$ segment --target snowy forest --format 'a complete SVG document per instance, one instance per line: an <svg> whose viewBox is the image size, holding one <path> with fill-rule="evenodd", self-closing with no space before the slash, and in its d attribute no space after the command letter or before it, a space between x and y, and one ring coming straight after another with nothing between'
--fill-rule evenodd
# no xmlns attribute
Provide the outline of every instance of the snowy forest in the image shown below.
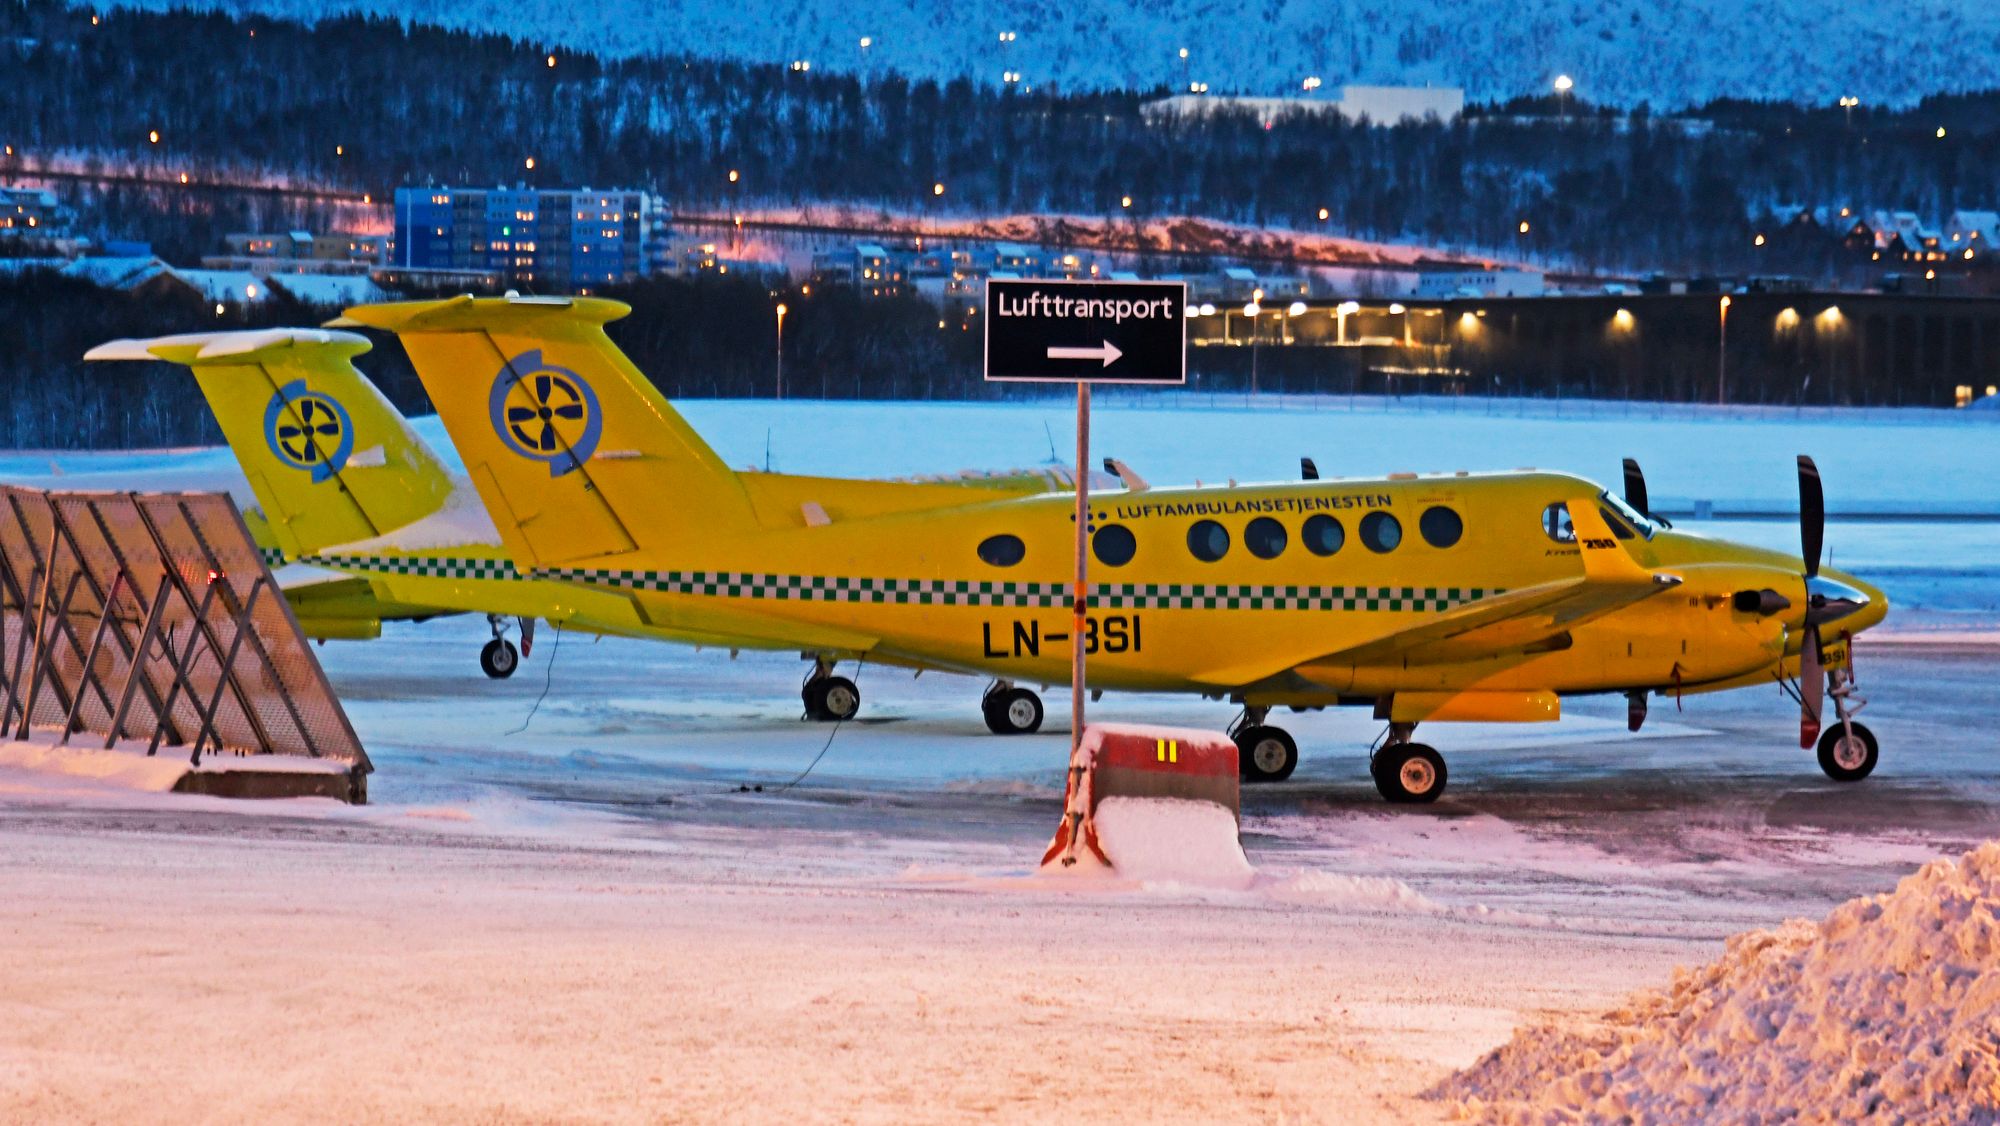
<svg viewBox="0 0 2000 1126"><path fill-rule="evenodd" d="M1292 117L1264 125L1245 114L1148 124L1138 107L1167 90L1070 95L879 75L873 78L695 58L592 58L501 38L348 15L308 25L189 12L93 12L46 0L0 1L0 51L9 79L0 93L15 159L60 150L217 176L278 177L294 185L383 194L402 183L589 185L652 188L680 207L839 202L966 214L1059 211L1085 214L1196 215L1637 271L1824 273L1836 250L1822 243L1752 248L1764 211L1781 204L1906 208L1930 217L2000 202L2000 93L1932 97L1907 110L1715 102L1678 119L1536 98L1472 108L1460 121L1378 128L1327 117ZM125 209L117 235L151 239L163 253L209 253L219 232L241 227L227 202L188 198Z"/></svg>

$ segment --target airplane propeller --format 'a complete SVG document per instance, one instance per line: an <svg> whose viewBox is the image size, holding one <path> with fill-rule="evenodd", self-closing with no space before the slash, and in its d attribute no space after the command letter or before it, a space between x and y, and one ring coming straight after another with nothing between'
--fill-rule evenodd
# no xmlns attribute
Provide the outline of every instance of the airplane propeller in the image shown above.
<svg viewBox="0 0 2000 1126"><path fill-rule="evenodd" d="M1633 509L1642 515L1652 518L1646 482L1642 471L1636 459L1628 457L1623 459L1624 494L1627 502Z"/></svg>
<svg viewBox="0 0 2000 1126"><path fill-rule="evenodd" d="M1821 649L1821 627L1859 610L1869 602L1866 594L1848 585L1820 574L1825 528L1825 499L1819 471L1810 456L1798 455L1802 560L1807 600L1800 662L1801 700L1804 711L1801 727L1801 746L1810 747L1818 736L1826 685Z"/></svg>
<svg viewBox="0 0 2000 1126"><path fill-rule="evenodd" d="M1799 487L1802 555L1808 600L1805 622L1805 635L1801 652L1800 677L1804 715L1801 728L1801 746L1810 746L1817 737L1823 705L1824 683L1819 626L1815 613L1814 581L1818 575L1824 536L1824 499L1823 486L1816 465L1810 456L1798 455L1797 467Z"/></svg>

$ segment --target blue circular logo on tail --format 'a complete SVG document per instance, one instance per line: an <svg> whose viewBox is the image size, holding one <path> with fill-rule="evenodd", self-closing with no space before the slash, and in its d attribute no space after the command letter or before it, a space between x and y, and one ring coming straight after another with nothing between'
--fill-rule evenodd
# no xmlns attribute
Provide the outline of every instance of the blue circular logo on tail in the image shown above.
<svg viewBox="0 0 2000 1126"><path fill-rule="evenodd" d="M339 402L327 394L308 390L303 380L295 380L280 387L268 403L263 427L269 450L282 464L307 472L315 483L325 480L346 466L353 449L354 435L351 416Z"/></svg>
<svg viewBox="0 0 2000 1126"><path fill-rule="evenodd" d="M549 464L551 477L558 477L578 468L593 455L601 435L602 419L596 394L587 381L571 370L545 363L540 349L527 351L506 362L494 379L489 398L490 419L496 433L507 447L522 457Z"/></svg>

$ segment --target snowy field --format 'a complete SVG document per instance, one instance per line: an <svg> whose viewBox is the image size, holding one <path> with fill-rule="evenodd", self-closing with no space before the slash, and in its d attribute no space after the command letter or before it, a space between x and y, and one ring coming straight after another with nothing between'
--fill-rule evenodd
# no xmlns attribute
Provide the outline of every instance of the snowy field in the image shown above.
<svg viewBox="0 0 2000 1126"><path fill-rule="evenodd" d="M1575 700L1555 727L1439 726L1430 736L1451 762L1451 789L1435 807L1386 807L1364 771L1376 724L1354 711L1284 717L1304 756L1290 782L1245 792L1244 845L1258 876L1247 890L1049 879L1030 874L1058 819L1066 741L1057 706L1041 736L1004 740L984 733L972 680L862 666L863 720L835 730L798 720L799 660L545 634L515 679L487 682L474 663L485 625L463 618L392 627L380 642L327 645L323 660L377 766L368 807L176 798L0 766L0 1120L810 1121L1125 1120L1440 1121L1455 1108L1423 1094L1538 1019L1582 1017L1722 951L1724 937L1888 888L1923 861L2000 835L2000 763L1986 705L2000 650L1966 642L1993 622L1990 521L1976 483L1994 423L1954 414L1663 417L1346 408L1342 400L1284 409L1111 407L1098 415L1100 442L1157 482L1291 477L1306 453L1328 474L1538 464L1614 480L1623 453L1646 460L1656 493L1745 506L1788 496L1793 453L1819 456L1836 510L1845 496L1899 518L1831 524L1834 558L1890 589L1902 643L1861 646L1858 663L1884 760L1867 783L1837 787L1795 745L1796 709L1772 690L1658 703L1641 736L1625 734L1622 700ZM916 473L1035 464L1069 444L1067 405L958 406L687 403L687 414L729 457L798 472ZM226 458L196 450L170 455L0 457L0 476L85 487L227 480ZM1108 695L1094 717L1216 728L1232 718L1226 704ZM1717 533L1789 544L1786 522L1718 520Z"/></svg>

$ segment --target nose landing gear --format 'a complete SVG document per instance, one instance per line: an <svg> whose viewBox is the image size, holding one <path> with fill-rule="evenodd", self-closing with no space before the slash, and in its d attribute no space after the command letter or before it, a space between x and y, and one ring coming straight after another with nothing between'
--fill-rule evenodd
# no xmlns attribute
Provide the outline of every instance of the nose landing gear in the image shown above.
<svg viewBox="0 0 2000 1126"><path fill-rule="evenodd" d="M1817 744L1817 758L1824 773L1834 781L1849 782L1862 780L1871 774L1879 759L1879 744L1869 728L1851 719L1866 705L1866 700L1855 693L1855 681L1847 668L1835 667L1827 670L1827 695L1833 702L1836 720L1820 737Z"/></svg>

